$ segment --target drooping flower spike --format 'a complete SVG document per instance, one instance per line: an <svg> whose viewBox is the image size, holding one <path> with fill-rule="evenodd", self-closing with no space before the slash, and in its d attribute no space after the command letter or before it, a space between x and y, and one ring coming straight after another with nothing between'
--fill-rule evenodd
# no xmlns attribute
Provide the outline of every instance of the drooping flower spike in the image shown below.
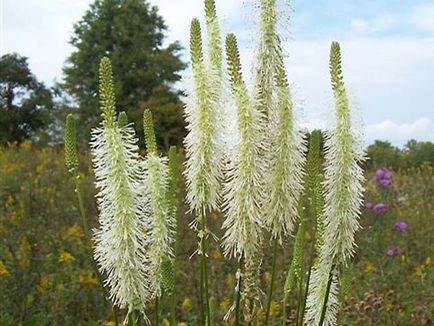
<svg viewBox="0 0 434 326"><path fill-rule="evenodd" d="M96 184L100 226L94 235L95 244L94 255L101 272L106 276L105 285L109 288L111 300L119 307L127 310L128 314L138 311L145 315L145 304L150 296L146 251L147 241L146 232L149 223L147 217L143 215L145 202L140 190L144 181L142 171L139 164L138 146L133 127L129 125L120 127L116 121L113 79L110 60L104 57L100 64L100 99L103 121L101 126L92 130L91 146Z"/></svg>

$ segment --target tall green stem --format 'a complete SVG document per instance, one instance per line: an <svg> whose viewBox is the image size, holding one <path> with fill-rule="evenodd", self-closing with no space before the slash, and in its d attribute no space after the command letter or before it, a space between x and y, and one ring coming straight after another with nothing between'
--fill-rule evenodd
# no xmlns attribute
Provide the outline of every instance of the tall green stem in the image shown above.
<svg viewBox="0 0 434 326"><path fill-rule="evenodd" d="M328 300L331 287L331 286L333 275L332 276L333 266L329 274L329 277L326 290L325 296L320 319L319 326L322 326L324 322L326 313Z"/></svg>
<svg viewBox="0 0 434 326"><path fill-rule="evenodd" d="M154 309L155 311L154 310L155 316L155 325L159 325L159 298L157 295L155 298L155 305Z"/></svg>
<svg viewBox="0 0 434 326"><path fill-rule="evenodd" d="M89 229L87 218L84 206L81 190L78 173L75 168L72 174L74 180L75 186L75 191L77 199L79 206L80 215L83 229L86 241L86 246L90 251L91 246L91 235ZM92 264L98 278L100 284L104 293L105 297L108 297L108 293L103 284L102 276L99 271L96 263L93 257L91 251L90 256ZM114 318L115 326L119 326L118 320L118 316L116 306L112 305L113 316Z"/></svg>
<svg viewBox="0 0 434 326"><path fill-rule="evenodd" d="M201 261L201 268L203 272L203 283L200 285L203 286L203 297L205 305L206 315L206 325L211 325L211 316L209 303L208 282L207 262L206 253L206 233L205 214L205 210L203 210L201 216L201 232L202 234L200 239Z"/></svg>
<svg viewBox="0 0 434 326"><path fill-rule="evenodd" d="M235 325L238 326L240 325L240 311L241 293L242 273L243 261L242 257L239 262L239 267L237 273L237 285L236 290L237 288L236 296L235 315L235 320L236 318Z"/></svg>
<svg viewBox="0 0 434 326"><path fill-rule="evenodd" d="M266 313L265 322L265 326L267 326L269 322L270 311L271 309L272 298L274 287L274 282L276 271L277 252L278 244L278 239L276 236L273 242L273 256L272 267L272 271L268 296L267 308Z"/></svg>

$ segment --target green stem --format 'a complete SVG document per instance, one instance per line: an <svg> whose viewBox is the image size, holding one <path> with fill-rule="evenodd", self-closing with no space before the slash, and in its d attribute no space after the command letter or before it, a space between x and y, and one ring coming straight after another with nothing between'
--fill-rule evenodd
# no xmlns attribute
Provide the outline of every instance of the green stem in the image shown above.
<svg viewBox="0 0 434 326"><path fill-rule="evenodd" d="M300 318L302 307L302 303L304 299L303 294L303 270L304 269L300 270L300 276L298 280L299 289L298 294L298 299L296 317L296 326L301 325Z"/></svg>
<svg viewBox="0 0 434 326"><path fill-rule="evenodd" d="M203 266L202 255L200 252L200 282L199 286L200 290L200 311L201 321L201 325L205 325L205 320L204 301L204 289L203 285L204 281L204 271Z"/></svg>
<svg viewBox="0 0 434 326"><path fill-rule="evenodd" d="M154 309L155 315L155 325L159 325L159 298L157 295L155 298L155 305Z"/></svg>
<svg viewBox="0 0 434 326"><path fill-rule="evenodd" d="M206 253L206 233L205 216L205 212L204 209L201 215L201 229L202 235L200 240L201 254L201 261L203 272L203 292L205 304L206 314L206 325L210 326L211 324L211 316L209 303L208 282L207 262Z"/></svg>
<svg viewBox="0 0 434 326"><path fill-rule="evenodd" d="M312 267L311 265L309 268L306 284L304 298L301 313L301 326L303 321L303 320L305 313L306 304L308 295L308 293L310 282Z"/></svg>
<svg viewBox="0 0 434 326"><path fill-rule="evenodd" d="M266 312L265 323L264 325L267 326L269 322L270 311L271 309L272 298L274 286L274 282L276 271L277 252L278 244L278 239L276 236L273 243L273 252L272 271L269 290L268 297L267 308Z"/></svg>
<svg viewBox="0 0 434 326"><path fill-rule="evenodd" d="M240 310L241 292L242 274L242 270L243 260L242 257L239 262L239 268L237 274L238 274L237 285L236 299L235 312L235 316L236 322L235 320L235 325L238 326L240 325Z"/></svg>
<svg viewBox="0 0 434 326"><path fill-rule="evenodd" d="M72 175L74 179L75 187L75 191L77 199L79 205L79 209L83 231L85 236L86 246L90 252L90 258L100 284L103 291L105 297L108 298L108 292L104 286L103 281L96 262L93 257L91 250L91 234L90 234L88 222L86 214L79 180L79 176L77 170L73 171ZM115 326L119 325L118 319L118 315L116 307L112 305L113 316L114 318Z"/></svg>
<svg viewBox="0 0 434 326"><path fill-rule="evenodd" d="M134 312L133 310L128 318L128 326L137 326L137 318L135 310Z"/></svg>
<svg viewBox="0 0 434 326"><path fill-rule="evenodd" d="M286 326L286 319L287 307L288 295L286 292L284 295L282 311L282 326Z"/></svg>
<svg viewBox="0 0 434 326"><path fill-rule="evenodd" d="M175 291L174 289L172 294L171 292L170 299L170 325L172 326L176 326L176 300Z"/></svg>
<svg viewBox="0 0 434 326"><path fill-rule="evenodd" d="M322 309L321 316L319 324L319 326L321 326L323 325L326 313L328 300L331 287L332 279L333 275L332 274L333 266L329 274L329 277L327 285L326 292Z"/></svg>

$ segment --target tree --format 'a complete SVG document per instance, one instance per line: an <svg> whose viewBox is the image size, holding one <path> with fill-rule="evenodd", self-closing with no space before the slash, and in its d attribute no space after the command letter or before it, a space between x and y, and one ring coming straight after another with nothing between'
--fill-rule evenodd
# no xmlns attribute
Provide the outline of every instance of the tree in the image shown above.
<svg viewBox="0 0 434 326"><path fill-rule="evenodd" d="M401 163L400 156L400 150L392 145L390 142L386 141L375 140L374 144L370 145L367 149L367 153L368 159L366 163L369 168L390 167L399 168Z"/></svg>
<svg viewBox="0 0 434 326"><path fill-rule="evenodd" d="M118 111L126 111L130 121L134 121L137 132L143 142L142 114L146 107L152 110L156 119L156 129L167 133L158 132L159 137L158 142L167 148L169 143L175 144L180 142L184 134L184 124L182 116L182 106L179 98L180 94L173 90L173 84L180 80L180 72L186 66L180 59L180 44L176 42L163 47L164 33L167 28L156 7L152 7L144 0L95 0L81 20L75 25L71 43L76 49L70 56L64 68L64 80L62 86L76 101L81 120L87 136L90 128L94 127L99 119L97 90L98 86L98 67L101 57L108 56L111 60L115 77L115 88Z"/></svg>
<svg viewBox="0 0 434 326"><path fill-rule="evenodd" d="M404 151L405 151L408 157L408 164L411 166L419 166L426 162L430 163L434 166L434 143L430 142L419 142L413 139L408 141L404 147Z"/></svg>
<svg viewBox="0 0 434 326"><path fill-rule="evenodd" d="M35 136L35 132L48 125L50 121L50 112L53 107L52 95L49 89L46 88L43 83L39 82L29 69L26 57L14 53L3 55L0 59L0 90L1 94L0 103L0 144L4 145L9 142L15 142L20 143L25 139Z"/></svg>

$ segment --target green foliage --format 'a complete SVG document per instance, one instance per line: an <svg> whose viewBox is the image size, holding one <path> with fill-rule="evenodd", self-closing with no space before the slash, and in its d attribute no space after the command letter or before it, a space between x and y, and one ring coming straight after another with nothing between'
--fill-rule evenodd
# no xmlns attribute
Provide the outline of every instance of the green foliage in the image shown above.
<svg viewBox="0 0 434 326"><path fill-rule="evenodd" d="M1 92L0 96L0 145L4 145L9 142L15 142L20 143L29 138L38 136L37 132L48 126L50 122L50 112L53 107L52 95L49 89L46 88L43 83L39 82L29 69L26 57L25 58L15 53L3 55L0 59L0 88Z"/></svg>
<svg viewBox="0 0 434 326"><path fill-rule="evenodd" d="M375 168L388 167L395 170L413 167L421 167L424 163L428 163L434 165L434 142L425 142L413 140L408 141L403 148L394 147L389 141L384 141L376 140L375 142L367 147L367 155L369 159L367 160L366 165L367 169Z"/></svg>
<svg viewBox="0 0 434 326"><path fill-rule="evenodd" d="M180 80L180 71L186 66L180 59L180 45L176 42L163 47L164 35L167 28L157 9L144 0L95 0L79 22L75 24L71 44L74 48L64 68L64 80L61 87L73 97L77 104L80 123L84 128L80 128L81 138L88 139L89 130L97 124L98 118L95 108L99 106L95 94L98 87L98 67L100 59L104 56L109 57L112 63L113 72L116 76L114 91L118 100L116 111L125 110L130 121L134 122L137 134L143 144L142 116L145 109L150 107L156 120L157 140L167 151L170 144L180 144L184 133L184 125L182 117L182 105L177 92L173 90L172 85Z"/></svg>

